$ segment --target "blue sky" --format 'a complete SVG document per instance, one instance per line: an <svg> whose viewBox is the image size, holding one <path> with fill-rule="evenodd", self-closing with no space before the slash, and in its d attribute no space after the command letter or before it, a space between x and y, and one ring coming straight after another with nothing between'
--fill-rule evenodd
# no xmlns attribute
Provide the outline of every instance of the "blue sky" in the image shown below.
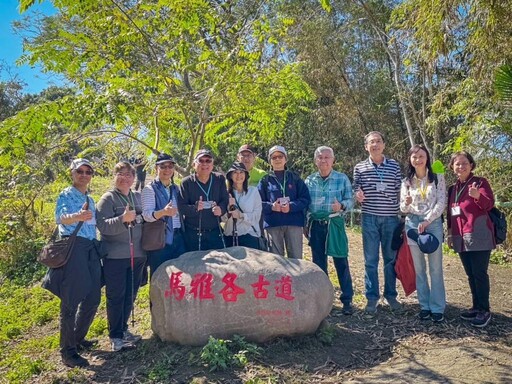
<svg viewBox="0 0 512 384"><path fill-rule="evenodd" d="M49 86L63 84L55 74L42 73L38 67L32 67L25 65L20 67L16 66L15 62L23 53L22 41L20 37L14 34L11 24L15 20L20 20L26 15L30 15L36 12L40 12L46 15L57 13L50 0L46 0L41 3L37 0L33 6L22 15L20 14L17 0L1 0L0 23L0 62L5 66L9 67L11 74L16 74L18 78L27 84L24 89L25 93L38 93ZM9 79L9 75L5 71L0 71L0 80L4 81Z"/></svg>

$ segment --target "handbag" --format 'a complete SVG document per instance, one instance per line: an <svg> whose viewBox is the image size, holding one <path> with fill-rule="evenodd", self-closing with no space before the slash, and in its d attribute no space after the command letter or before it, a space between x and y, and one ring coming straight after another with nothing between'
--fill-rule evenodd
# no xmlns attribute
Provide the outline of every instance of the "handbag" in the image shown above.
<svg viewBox="0 0 512 384"><path fill-rule="evenodd" d="M395 270L397 278L401 283L404 290L405 295L408 296L413 293L416 289L416 275L413 261L412 256L409 245L407 241L407 237L404 232L403 236L403 240L401 245L397 253L395 265Z"/></svg>
<svg viewBox="0 0 512 384"><path fill-rule="evenodd" d="M166 244L166 229L167 225L165 221L161 220L157 220L153 222L144 222L142 226L142 237L141 241L143 250L148 251L152 251L159 250L164 248Z"/></svg>
<svg viewBox="0 0 512 384"><path fill-rule="evenodd" d="M68 237L57 239L59 233L58 230L58 226L56 226L50 239L49 243L45 245L39 254L37 260L42 264L50 268L58 268L64 266L68 261L71 255L77 235L84 221L80 221L72 234Z"/></svg>

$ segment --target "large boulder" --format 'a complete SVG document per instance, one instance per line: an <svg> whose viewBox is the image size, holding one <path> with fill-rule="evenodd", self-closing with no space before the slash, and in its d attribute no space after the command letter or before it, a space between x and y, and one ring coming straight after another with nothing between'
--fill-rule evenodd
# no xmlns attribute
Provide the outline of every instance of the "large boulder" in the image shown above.
<svg viewBox="0 0 512 384"><path fill-rule="evenodd" d="M243 247L233 247L215 251L198 251L186 253L161 265L151 279L150 295L152 306L152 330L163 340L188 345L204 345L210 336L227 339L236 334L243 336L250 341L263 342L277 336L287 336L313 333L332 308L333 296L333 287L329 279L321 269L309 261L284 258L278 255Z"/></svg>

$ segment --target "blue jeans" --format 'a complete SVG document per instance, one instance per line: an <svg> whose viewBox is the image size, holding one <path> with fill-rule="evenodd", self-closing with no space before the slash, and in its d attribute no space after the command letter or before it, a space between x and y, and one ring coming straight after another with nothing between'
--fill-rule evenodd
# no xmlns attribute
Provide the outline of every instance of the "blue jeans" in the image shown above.
<svg viewBox="0 0 512 384"><path fill-rule="evenodd" d="M148 252L148 261L150 268L150 276L152 277L154 273L159 266L166 261L177 258L186 252L184 238L182 233L179 229L174 232L173 242L172 244L168 244L162 249Z"/></svg>
<svg viewBox="0 0 512 384"><path fill-rule="evenodd" d="M408 241L414 264L416 276L416 285L418 301L422 310L429 310L433 313L444 313L446 302L445 288L443 274L443 266L442 262L443 258L442 252L443 232L443 225L440 217L431 223L426 229L427 232L435 236L438 240L440 245L435 252L427 255L430 280L430 285L427 277L426 262L425 254L421 251L416 243L409 238ZM412 215L408 215L405 224L405 228L406 234L409 229L417 229L419 224L424 220L424 216Z"/></svg>
<svg viewBox="0 0 512 384"><path fill-rule="evenodd" d="M399 223L399 216L379 216L366 213L362 213L362 230L363 248L365 263L365 284L366 298L369 300L378 300L380 297L378 273L379 255L379 246L381 247L384 266L384 297L387 299L393 299L397 298L395 264L396 252L391 249L392 236L394 230Z"/></svg>
<svg viewBox="0 0 512 384"><path fill-rule="evenodd" d="M313 221L311 227L309 243L312 251L312 258L314 263L318 266L328 275L327 264L328 266L328 258L326 254L326 241L328 230L328 226L317 221ZM348 257L333 257L333 261L336 271L341 291L340 300L344 305L352 303L353 293L353 286L348 261Z"/></svg>

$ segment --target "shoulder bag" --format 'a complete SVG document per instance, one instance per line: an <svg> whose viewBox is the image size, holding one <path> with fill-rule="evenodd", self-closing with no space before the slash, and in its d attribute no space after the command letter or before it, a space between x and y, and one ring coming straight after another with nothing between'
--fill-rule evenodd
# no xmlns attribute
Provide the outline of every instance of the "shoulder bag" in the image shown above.
<svg viewBox="0 0 512 384"><path fill-rule="evenodd" d="M152 251L159 250L164 248L166 244L166 229L167 225L166 221L161 220L157 220L153 222L144 222L142 226L142 237L141 241L143 250L148 251Z"/></svg>
<svg viewBox="0 0 512 384"><path fill-rule="evenodd" d="M58 268L64 266L68 261L72 253L77 234L84 221L80 221L72 234L68 237L57 239L58 235L58 226L56 226L50 239L49 243L45 245L39 254L37 260L42 264L50 268Z"/></svg>

